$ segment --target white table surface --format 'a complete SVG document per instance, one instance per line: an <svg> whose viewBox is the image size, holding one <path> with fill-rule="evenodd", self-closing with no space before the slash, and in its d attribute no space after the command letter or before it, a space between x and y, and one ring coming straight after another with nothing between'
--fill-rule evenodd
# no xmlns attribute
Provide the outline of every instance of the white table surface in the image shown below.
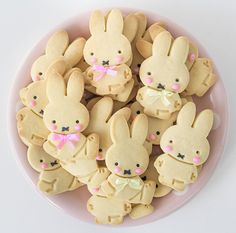
<svg viewBox="0 0 236 233"><path fill-rule="evenodd" d="M1 81L0 90L0 101L1 105L0 112L0 138L1 142L0 171L1 186L0 193L0 232L5 233L44 233L55 232L59 233L98 232L117 232L122 230L123 233L130 232L167 232L176 233L181 232L232 233L236 232L236 143L235 139L236 133L236 126L233 121L236 117L236 77L235 73L236 65L236 25L236 6L235 1L201 0L196 1L186 0L161 0L157 1L147 0L106 0L88 0L84 1L74 0L43 0L39 1L25 0L18 1L10 0L6 1L0 0L0 11L0 76ZM85 224L71 217L60 211L38 195L26 181L18 168L8 142L6 124L6 109L10 86L14 79L14 74L27 53L38 40L43 35L56 25L64 20L81 12L97 8L110 7L112 6L137 7L137 8L155 11L180 25L188 31L202 43L217 66L228 92L231 114L230 136L226 150L213 176L203 190L186 205L167 217L151 224L130 228L110 228Z"/></svg>

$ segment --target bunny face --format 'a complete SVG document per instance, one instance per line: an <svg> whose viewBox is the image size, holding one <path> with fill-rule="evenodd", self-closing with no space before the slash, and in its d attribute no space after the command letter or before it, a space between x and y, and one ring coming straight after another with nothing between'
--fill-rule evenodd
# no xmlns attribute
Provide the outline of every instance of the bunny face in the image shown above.
<svg viewBox="0 0 236 233"><path fill-rule="evenodd" d="M43 80L39 80L41 81L34 82L29 85L21 90L20 92L20 96L22 101L24 104L25 105L31 109L38 115L42 117L44 113L45 106L48 104L48 100L46 96L46 82Z"/></svg>
<svg viewBox="0 0 236 233"><path fill-rule="evenodd" d="M118 10L113 10L109 13L106 24L105 22L105 18L100 11L95 11L92 15L90 19L90 31L92 35L87 41L84 48L84 57L86 61L89 65L93 65L114 66L126 63L130 59L132 52L130 43L128 39L122 34L123 28L123 18L121 12Z"/></svg>
<svg viewBox="0 0 236 233"><path fill-rule="evenodd" d="M49 103L46 107L43 119L46 126L51 132L62 134L68 134L81 132L87 127L89 120L89 115L88 111L85 106L80 103L80 101L83 95L84 87L84 82L80 72L74 71L71 75L68 82L66 92L66 86L64 81L60 74L54 72L48 77L47 88L47 95L49 99Z"/></svg>
<svg viewBox="0 0 236 233"><path fill-rule="evenodd" d="M172 126L176 119L177 115L176 113L173 113L170 118L166 120L162 120L157 118L152 117L148 117L148 130L147 141L154 145L158 145L160 144L160 140L164 132L171 126ZM133 120L140 114L144 113L144 109L140 104L140 103L136 101L130 106L131 112L131 119Z"/></svg>
<svg viewBox="0 0 236 233"><path fill-rule="evenodd" d="M36 146L31 145L28 149L27 153L27 157L30 164L32 168L38 172L40 172L46 170L53 170L60 167L59 161L54 158L44 151L42 147Z"/></svg>
<svg viewBox="0 0 236 233"><path fill-rule="evenodd" d="M147 151L143 145L147 134L148 123L147 118L143 113L135 119L131 128L131 135L126 119L121 115L116 115L112 121L110 129L111 133L112 142L113 142L112 146L108 149L106 157L106 163L107 167L111 172L116 174L122 177L132 177L143 174L147 168L149 160L149 156Z"/></svg>
<svg viewBox="0 0 236 233"><path fill-rule="evenodd" d="M195 120L196 107L194 103L188 102L181 110L177 118L177 125L171 127L166 130L161 139L160 143L162 150L172 156L177 160L196 165L200 165L204 163L207 159L210 151L210 146L207 137L212 127L213 123L213 115L212 111L208 109L201 112L194 122L194 118Z"/></svg>
<svg viewBox="0 0 236 233"><path fill-rule="evenodd" d="M178 93L183 92L187 86L189 82L189 72L185 64L188 55L189 45L188 40L184 37L179 37L174 41L171 47L172 38L168 31L164 31L159 34L155 39L153 45L153 55L145 60L142 64L140 68L140 77L143 84L157 90L163 90L172 91Z"/></svg>

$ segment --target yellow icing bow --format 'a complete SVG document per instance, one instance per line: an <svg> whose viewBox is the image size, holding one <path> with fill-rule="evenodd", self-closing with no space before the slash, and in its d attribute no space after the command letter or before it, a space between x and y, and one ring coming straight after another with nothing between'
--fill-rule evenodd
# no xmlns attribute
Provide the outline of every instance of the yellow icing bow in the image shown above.
<svg viewBox="0 0 236 233"><path fill-rule="evenodd" d="M140 181L140 179L136 179L124 178L117 178L115 182L117 191L120 191L124 189L127 185L131 188L134 189L141 190L143 185Z"/></svg>
<svg viewBox="0 0 236 233"><path fill-rule="evenodd" d="M149 104L153 104L154 102L160 98L161 98L162 103L166 106L168 106L172 103L168 100L168 97L171 97L174 93L170 91L162 90L154 90L149 88L147 91L147 95L150 97L154 97L151 99L153 100L149 102Z"/></svg>

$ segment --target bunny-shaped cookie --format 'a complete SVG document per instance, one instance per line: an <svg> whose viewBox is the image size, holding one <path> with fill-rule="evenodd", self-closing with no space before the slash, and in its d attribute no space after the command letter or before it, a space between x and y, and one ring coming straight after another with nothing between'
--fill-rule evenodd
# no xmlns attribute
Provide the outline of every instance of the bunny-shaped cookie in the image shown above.
<svg viewBox="0 0 236 233"><path fill-rule="evenodd" d="M87 128L84 132L85 136L91 133L97 133L99 136L99 152L97 156L97 160L103 160L106 158L106 154L107 150L112 144L112 143L110 135L110 128L111 122L115 115L120 114L125 116L126 120L128 120L130 116L130 109L126 107L126 108L121 109L118 111L113 115L112 116L113 106L113 100L109 97L104 97L101 99L96 103L95 103L90 112L90 120L89 124Z"/></svg>
<svg viewBox="0 0 236 233"><path fill-rule="evenodd" d="M97 134L90 134L87 138L81 133L88 126L89 120L89 113L85 106L80 103L84 90L84 82L83 77L80 72L76 71L71 74L67 84L67 89L62 76L56 72L52 72L48 78L47 85L47 95L50 103L46 106L43 118L46 126L51 132L48 137L48 139L43 146L46 152L59 160L63 168L76 177L83 183L96 182L100 177L104 178L103 175L107 176L107 169L99 168L96 159L99 147L99 139Z"/></svg>
<svg viewBox="0 0 236 233"><path fill-rule="evenodd" d="M174 112L169 119L164 120L148 116L148 134L146 140L152 144L155 145L159 145L162 134L164 133L166 129L173 125L173 124L176 120L177 116L177 112ZM140 103L136 101L137 102L132 103L130 107L131 111L131 121L133 121L136 117L138 115L144 113L144 108Z"/></svg>
<svg viewBox="0 0 236 233"><path fill-rule="evenodd" d="M32 145L28 148L27 155L28 161L32 168L41 174L39 176L38 186L39 190L49 195L54 195L68 191L74 190L78 188L83 185L83 184L78 181L76 177L73 176L61 167L58 160L54 158L45 152L42 147Z"/></svg>
<svg viewBox="0 0 236 233"><path fill-rule="evenodd" d="M184 37L178 37L171 46L172 38L169 32L163 30L155 39L153 45L153 55L143 62L140 68L140 76L141 80L145 86L138 91L137 100L144 107L144 111L147 115L163 119L169 119L172 113L179 110L182 104L179 94L187 87L189 80L189 72L185 64L188 55L189 47L189 41Z"/></svg>
<svg viewBox="0 0 236 233"><path fill-rule="evenodd" d="M49 39L46 46L45 53L45 54L39 57L33 64L31 70L31 76L33 80L33 81L37 81L41 79L44 79L45 75L46 72L49 66L56 60L60 59L60 58L64 60L66 64L66 70L68 70L75 66L81 60L83 53L83 48L85 44L85 39L81 37L77 38L69 45L69 37L67 32L65 31L59 31L55 33L49 38Z"/></svg>
<svg viewBox="0 0 236 233"><path fill-rule="evenodd" d="M184 190L187 184L192 183L197 179L198 171L196 167L206 162L209 154L210 146L207 137L213 125L213 112L209 109L202 111L195 120L196 108L194 103L190 102L185 104L179 113L177 119L177 125L169 127L162 136L160 144L162 149L165 153L159 156L155 162L154 166L155 166L159 174L159 181L163 184L168 186L178 191Z"/></svg>
<svg viewBox="0 0 236 233"><path fill-rule="evenodd" d="M42 146L45 141L46 141L48 136L50 132L46 127L41 117L34 113L30 108L24 107L18 111L16 115L17 123L17 127L18 133L23 143L28 146L33 145L35 145Z"/></svg>
<svg viewBox="0 0 236 233"><path fill-rule="evenodd" d="M148 122L147 118L144 114L140 114L134 121L131 127L131 133L128 124L123 115L116 115L112 121L110 129L111 137L113 143L111 147L107 150L106 161L107 168L113 173L108 178L108 179L101 184L101 189L107 197L111 197L132 203L151 204L155 190L155 182L151 181L147 181L143 182L140 176L144 173L148 166L149 160L149 156L144 144L146 138L148 127Z"/></svg>
<svg viewBox="0 0 236 233"><path fill-rule="evenodd" d="M106 20L102 12L98 11L93 12L91 16L89 25L91 34L91 37L87 41L85 45L83 54L86 61L91 67L88 68L86 72L86 82L96 88L96 93L100 95L117 94L121 93L125 88L125 84L132 79L132 74L130 69L125 63L130 59L132 55L131 46L129 41L123 34L123 19L122 15L120 11L115 9L110 11L108 15Z"/></svg>
<svg viewBox="0 0 236 233"><path fill-rule="evenodd" d="M130 203L129 202L113 198L110 198L99 196L92 195L89 199L87 203L87 209L95 218L96 223L101 224L119 224L123 222L123 217L129 213L131 213L130 212L132 208Z"/></svg>

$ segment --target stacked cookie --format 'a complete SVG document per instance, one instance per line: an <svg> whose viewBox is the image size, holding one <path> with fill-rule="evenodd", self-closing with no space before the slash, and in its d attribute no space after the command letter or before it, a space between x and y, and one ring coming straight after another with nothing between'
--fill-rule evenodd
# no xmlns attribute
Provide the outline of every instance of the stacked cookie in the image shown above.
<svg viewBox="0 0 236 233"><path fill-rule="evenodd" d="M97 223L106 224L118 224L123 222L124 215L135 219L150 215L154 210L152 203L153 199L168 195L172 190L183 191L187 185L195 182L202 166L207 160L211 148L207 139L213 124L213 112L208 108L196 116L196 107L191 96L203 96L216 81L210 59L198 57L198 48L186 37L174 38L161 22L157 22L147 28L147 17L141 13L132 13L124 17L119 10L113 9L106 15L99 11L92 12L89 24L91 36L86 39L80 37L71 42L66 31L55 32L47 42L45 53L33 62L31 71L32 82L20 91L20 97L24 107L17 112L17 129L22 142L28 147L27 156L30 166L39 173L38 188L47 195L54 195L73 190L85 185L91 194L87 204L87 209L95 218ZM159 148L159 153L154 149Z"/></svg>

